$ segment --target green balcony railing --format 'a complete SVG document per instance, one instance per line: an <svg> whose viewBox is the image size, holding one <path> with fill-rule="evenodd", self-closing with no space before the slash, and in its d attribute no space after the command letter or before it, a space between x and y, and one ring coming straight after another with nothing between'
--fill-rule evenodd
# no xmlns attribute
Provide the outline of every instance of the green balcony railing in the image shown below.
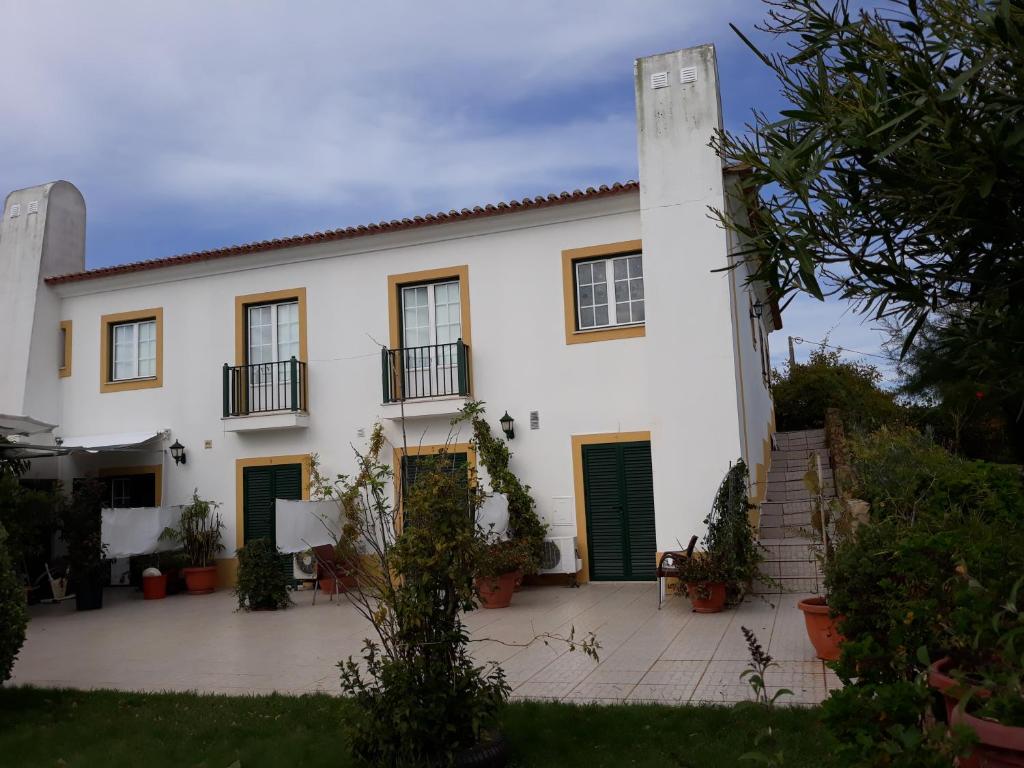
<svg viewBox="0 0 1024 768"><path fill-rule="evenodd" d="M452 343L390 349L382 349L382 375L383 403L391 403L407 400L449 396L469 396L471 379L469 346L460 339Z"/></svg>
<svg viewBox="0 0 1024 768"><path fill-rule="evenodd" d="M288 360L268 363L257 363L235 366L223 365L223 416L228 417L287 411L298 412L308 412L307 364L293 357Z"/></svg>

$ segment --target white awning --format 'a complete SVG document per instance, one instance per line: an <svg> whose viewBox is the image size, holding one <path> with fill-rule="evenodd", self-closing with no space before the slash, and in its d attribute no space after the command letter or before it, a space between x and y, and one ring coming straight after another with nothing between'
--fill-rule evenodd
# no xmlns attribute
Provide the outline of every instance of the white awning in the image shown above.
<svg viewBox="0 0 1024 768"><path fill-rule="evenodd" d="M14 415L0 414L0 436L5 436L13 434L28 435L52 431L56 426L32 418L27 416L18 416Z"/></svg>
<svg viewBox="0 0 1024 768"><path fill-rule="evenodd" d="M82 450L92 453L103 451L134 450L141 450L147 448L157 448L150 445L167 434L163 429L161 431L155 431L120 433L66 437L62 439L61 446L68 449L77 450Z"/></svg>

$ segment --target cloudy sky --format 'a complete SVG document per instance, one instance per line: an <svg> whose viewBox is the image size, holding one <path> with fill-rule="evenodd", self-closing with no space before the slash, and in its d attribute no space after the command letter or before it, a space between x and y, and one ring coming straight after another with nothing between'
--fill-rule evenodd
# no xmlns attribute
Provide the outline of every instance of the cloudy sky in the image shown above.
<svg viewBox="0 0 1024 768"><path fill-rule="evenodd" d="M93 267L637 178L631 62L639 56L711 41L717 46L727 127L740 130L753 107L774 113L780 106L772 79L728 27L730 21L749 32L764 11L758 0L602 0L374 2L128 2L65 2L6 3L0 33L3 103L0 122L0 192L63 178L80 187L89 206L87 264ZM801 300L787 310L784 333L869 352L878 351L880 335L839 306ZM784 335L773 336L773 356L781 361L787 349Z"/></svg>

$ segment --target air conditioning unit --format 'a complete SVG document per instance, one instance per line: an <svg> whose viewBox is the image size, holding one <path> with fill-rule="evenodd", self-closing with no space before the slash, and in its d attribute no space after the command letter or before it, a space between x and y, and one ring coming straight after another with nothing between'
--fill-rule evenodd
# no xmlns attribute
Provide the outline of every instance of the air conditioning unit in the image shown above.
<svg viewBox="0 0 1024 768"><path fill-rule="evenodd" d="M293 555L293 578L298 581L307 581L315 578L316 570L316 560L311 550L307 550L302 552L298 552Z"/></svg>
<svg viewBox="0 0 1024 768"><path fill-rule="evenodd" d="M543 543L543 552L540 573L551 573L574 574L582 570L582 561L579 555L577 540L575 536L546 538Z"/></svg>

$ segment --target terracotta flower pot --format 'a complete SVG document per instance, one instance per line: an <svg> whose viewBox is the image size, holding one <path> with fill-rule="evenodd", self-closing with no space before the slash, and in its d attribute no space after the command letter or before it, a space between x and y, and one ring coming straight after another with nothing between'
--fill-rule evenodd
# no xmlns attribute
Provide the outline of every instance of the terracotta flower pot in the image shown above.
<svg viewBox="0 0 1024 768"><path fill-rule="evenodd" d="M972 729L979 739L970 758L977 760L978 768L1024 768L1024 727L1008 726L995 722L976 717L955 707L950 720L953 725L964 725ZM960 764L965 765L962 759Z"/></svg>
<svg viewBox="0 0 1024 768"><path fill-rule="evenodd" d="M703 584L687 583L687 593L690 598L694 612L703 613L715 613L723 611L726 601L726 584L722 582L712 582ZM708 596L704 598L700 596L700 592L706 592Z"/></svg>
<svg viewBox="0 0 1024 768"><path fill-rule="evenodd" d="M929 666L928 675L928 685L943 695L947 723L951 723L953 719L953 712L959 701L960 696L965 693L964 686L948 674L953 660L949 657L943 657ZM959 768L981 768L980 757L976 750L969 755L959 758L958 764ZM988 698L991 694L986 690L975 691L975 696L982 699Z"/></svg>
<svg viewBox="0 0 1024 768"><path fill-rule="evenodd" d="M216 566L207 566L205 567L193 567L183 568L182 572L185 578L187 590L189 594L208 594L214 592L216 588L217 578L217 571Z"/></svg>
<svg viewBox="0 0 1024 768"><path fill-rule="evenodd" d="M480 577L476 579L476 584L480 597L482 606L489 609L506 607L510 604L515 587L516 572L511 572L495 577Z"/></svg>
<svg viewBox="0 0 1024 768"><path fill-rule="evenodd" d="M521 589L523 583L524 575L523 570L515 571L515 576L514 591L517 592Z"/></svg>
<svg viewBox="0 0 1024 768"><path fill-rule="evenodd" d="M819 597L806 598L798 603L798 607L804 614L807 633L818 658L827 661L837 661L840 656L840 646L845 639L836 627L842 617L831 618L829 608L824 597Z"/></svg>
<svg viewBox="0 0 1024 768"><path fill-rule="evenodd" d="M149 600L164 599L167 595L167 588L168 578L167 573L155 576L144 576L142 580L142 587L144 599Z"/></svg>

